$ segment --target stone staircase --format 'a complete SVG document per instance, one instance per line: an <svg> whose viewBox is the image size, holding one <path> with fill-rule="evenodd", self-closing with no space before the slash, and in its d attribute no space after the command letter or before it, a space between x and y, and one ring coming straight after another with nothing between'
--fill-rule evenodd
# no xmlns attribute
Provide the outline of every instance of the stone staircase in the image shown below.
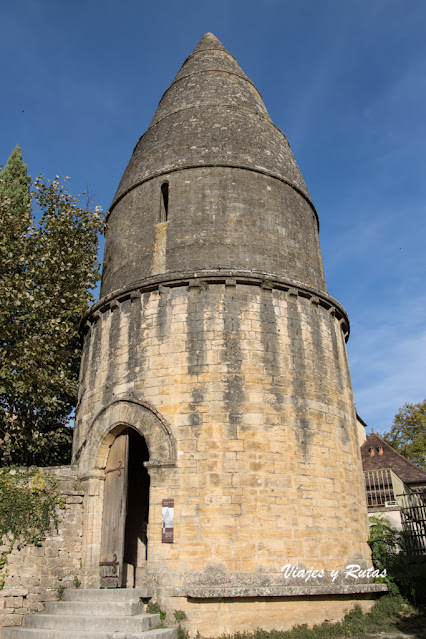
<svg viewBox="0 0 426 639"><path fill-rule="evenodd" d="M23 627L4 627L1 632L1 639L176 639L178 630L169 628L158 628L161 617L157 614L148 614L144 612L145 606L142 600L151 598L151 593L146 587L136 589L106 589L102 590L88 589L65 590L63 600L55 602L46 602L44 612L25 615Z"/></svg>

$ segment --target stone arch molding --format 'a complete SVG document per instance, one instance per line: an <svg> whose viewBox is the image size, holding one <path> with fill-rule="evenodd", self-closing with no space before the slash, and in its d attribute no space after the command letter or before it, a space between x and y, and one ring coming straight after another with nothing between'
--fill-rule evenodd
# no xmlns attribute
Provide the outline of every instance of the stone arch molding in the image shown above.
<svg viewBox="0 0 426 639"><path fill-rule="evenodd" d="M170 427L160 413L147 402L130 399L121 399L113 402L99 412L93 421L88 438L89 440L81 456L79 464L80 468L80 474L90 474L94 471L103 469L106 465L109 449L116 436L126 427L131 427L144 437L149 451L149 461L145 464L150 467L176 466L176 443Z"/></svg>

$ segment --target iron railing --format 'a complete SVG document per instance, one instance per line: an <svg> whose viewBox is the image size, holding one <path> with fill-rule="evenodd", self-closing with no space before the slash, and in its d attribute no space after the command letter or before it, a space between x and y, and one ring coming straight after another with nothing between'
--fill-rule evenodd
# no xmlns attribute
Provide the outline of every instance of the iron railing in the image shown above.
<svg viewBox="0 0 426 639"><path fill-rule="evenodd" d="M380 469L364 471L365 484L368 508L371 509L376 507L395 506L402 506L400 495L410 490L405 485L399 477L389 468L386 469Z"/></svg>

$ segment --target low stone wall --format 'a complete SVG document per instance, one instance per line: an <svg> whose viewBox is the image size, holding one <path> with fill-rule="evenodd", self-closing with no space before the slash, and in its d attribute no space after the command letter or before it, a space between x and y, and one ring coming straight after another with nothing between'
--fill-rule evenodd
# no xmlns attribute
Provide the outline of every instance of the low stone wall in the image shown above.
<svg viewBox="0 0 426 639"><path fill-rule="evenodd" d="M25 614L43 609L43 602L57 600L62 588L77 587L81 565L81 552L83 509L83 492L78 488L74 466L46 468L41 469L45 475L56 479L58 492L63 497L65 504L64 509L58 509L59 522L58 531L54 530L40 546L26 544L20 547L18 541L8 557L8 564L5 569L6 575L4 588L0 592L0 627L21 625ZM0 552L7 550L8 546L0 546Z"/></svg>
<svg viewBox="0 0 426 639"><path fill-rule="evenodd" d="M250 597L206 599L175 598L170 600L173 609L185 612L187 619L182 625L185 629L189 630L190 637L196 637L198 632L203 637L220 637L223 633L252 632L258 627L265 631L278 630L289 630L295 625L306 624L310 627L325 621L334 622L340 621L346 613L356 605L360 605L364 612L369 611L377 598L377 592L363 594L278 597Z"/></svg>

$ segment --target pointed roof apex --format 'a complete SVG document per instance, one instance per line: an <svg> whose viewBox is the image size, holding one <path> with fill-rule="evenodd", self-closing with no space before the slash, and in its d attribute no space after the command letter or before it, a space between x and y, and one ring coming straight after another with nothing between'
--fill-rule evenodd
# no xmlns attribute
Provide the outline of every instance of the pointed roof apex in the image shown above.
<svg viewBox="0 0 426 639"><path fill-rule="evenodd" d="M269 120L269 115L258 91L252 82L244 73L236 60L212 33L206 33L192 52L187 58L170 86L163 95L153 119L150 124L150 128L169 115L188 108L199 108L201 104L214 108L222 107L235 107L253 111L257 115L261 115Z"/></svg>
<svg viewBox="0 0 426 639"><path fill-rule="evenodd" d="M371 433L366 439L361 448L361 458L364 471L391 468L402 480L405 484L417 484L419 483L426 484L426 473L421 467L417 466L405 458L379 435L376 433ZM382 448L383 453L371 455L370 450L378 447Z"/></svg>
<svg viewBox="0 0 426 639"><path fill-rule="evenodd" d="M206 50L210 49L214 49L224 51L228 53L226 49L216 36L208 31L201 39L193 51L191 55Z"/></svg>
<svg viewBox="0 0 426 639"><path fill-rule="evenodd" d="M237 166L272 174L292 186L312 205L304 182L285 137L271 121L260 94L252 82L244 73L236 60L212 33L206 33L183 64L170 86L163 95L146 133L141 137L116 193L111 209L128 191L152 176L184 167L205 165L212 166Z"/></svg>

